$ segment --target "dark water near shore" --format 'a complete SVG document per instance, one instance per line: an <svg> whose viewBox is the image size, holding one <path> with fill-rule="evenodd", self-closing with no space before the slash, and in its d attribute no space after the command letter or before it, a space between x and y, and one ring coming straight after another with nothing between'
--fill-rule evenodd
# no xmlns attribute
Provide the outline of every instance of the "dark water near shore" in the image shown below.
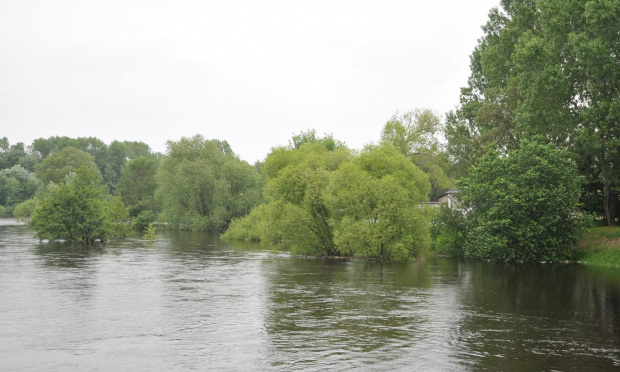
<svg viewBox="0 0 620 372"><path fill-rule="evenodd" d="M202 233L160 232L158 241L150 243L134 238L118 243L91 246L39 243L25 226L15 226L6 220L0 220L0 371L29 371L310 370L525 371L553 370L566 371L620 370L620 270L604 270L578 265L514 265L464 262L450 259L431 259L408 264L396 264L299 258L245 246L227 247L216 237Z"/></svg>

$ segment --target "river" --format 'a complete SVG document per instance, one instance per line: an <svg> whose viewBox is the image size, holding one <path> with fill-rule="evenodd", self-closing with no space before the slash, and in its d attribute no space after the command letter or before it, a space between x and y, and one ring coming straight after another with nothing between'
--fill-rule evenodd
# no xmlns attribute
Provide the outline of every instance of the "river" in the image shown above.
<svg viewBox="0 0 620 372"><path fill-rule="evenodd" d="M227 245L209 233L161 232L153 244L134 237L123 241L88 246L38 242L26 226L0 219L0 371L243 371L248 370L361 371L539 371L600 371L620 369L620 269L600 269L574 264L497 264L436 258L405 264L385 264L355 260L330 260L306 258L265 250L254 244Z"/></svg>

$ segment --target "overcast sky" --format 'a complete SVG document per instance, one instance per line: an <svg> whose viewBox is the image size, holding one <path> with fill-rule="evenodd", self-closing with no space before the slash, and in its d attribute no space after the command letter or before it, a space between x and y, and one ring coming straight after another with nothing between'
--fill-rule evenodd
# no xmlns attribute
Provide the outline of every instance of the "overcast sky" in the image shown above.
<svg viewBox="0 0 620 372"><path fill-rule="evenodd" d="M207 138L227 140L241 158L248 161L263 160L273 146L286 145L293 134L312 128L321 133L331 133L354 149L378 140L381 128L394 113L427 107L442 115L458 104L459 88L465 85L469 74L469 56L481 35L490 9L499 4L499 0L370 1L310 0L239 1L87 0L0 0L0 136L30 144L34 138L54 136L95 136L110 144L112 140L141 140L157 151L166 151L165 142L200 133Z"/></svg>

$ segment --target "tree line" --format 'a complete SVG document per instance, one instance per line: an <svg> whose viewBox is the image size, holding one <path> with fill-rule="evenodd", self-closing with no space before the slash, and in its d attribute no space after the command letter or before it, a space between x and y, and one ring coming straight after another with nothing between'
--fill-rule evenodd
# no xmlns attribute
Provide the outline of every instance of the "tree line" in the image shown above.
<svg viewBox="0 0 620 372"><path fill-rule="evenodd" d="M291 249L296 252L333 256L361 256L387 260L401 260L431 249L441 253L505 261L563 260L573 258L571 249L593 218L600 218L608 225L616 224L620 185L620 0L503 0L499 8L492 8L481 39L471 55L471 75L461 93L459 105L442 120L432 110L420 109L392 116L384 125L378 142L356 151L330 135L319 136L313 129L293 136L288 145L273 148L264 161L252 165L240 160L225 140L208 140L199 135L167 143L167 154L154 154L145 143L113 141L109 146L95 138L54 137L35 140L29 147L0 139L0 203L3 215L31 216L40 239L102 240L123 234L123 220L140 229L157 220L172 228L225 232L224 238L254 240ZM57 235L58 225L43 234L45 220L62 221L51 212L78 199L81 194L92 202L80 209L96 211L96 219L76 215L75 223L89 233ZM423 204L458 186L460 190L461 207L432 212Z"/></svg>

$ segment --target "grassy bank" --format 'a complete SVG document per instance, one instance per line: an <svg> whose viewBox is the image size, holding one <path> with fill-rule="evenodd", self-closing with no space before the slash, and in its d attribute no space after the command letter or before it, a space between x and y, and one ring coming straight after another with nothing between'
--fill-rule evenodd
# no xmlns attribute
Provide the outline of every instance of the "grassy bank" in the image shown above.
<svg viewBox="0 0 620 372"><path fill-rule="evenodd" d="M577 248L578 257L582 262L593 265L609 267L620 267L620 226L614 226L610 227L595 227L582 239Z"/></svg>

